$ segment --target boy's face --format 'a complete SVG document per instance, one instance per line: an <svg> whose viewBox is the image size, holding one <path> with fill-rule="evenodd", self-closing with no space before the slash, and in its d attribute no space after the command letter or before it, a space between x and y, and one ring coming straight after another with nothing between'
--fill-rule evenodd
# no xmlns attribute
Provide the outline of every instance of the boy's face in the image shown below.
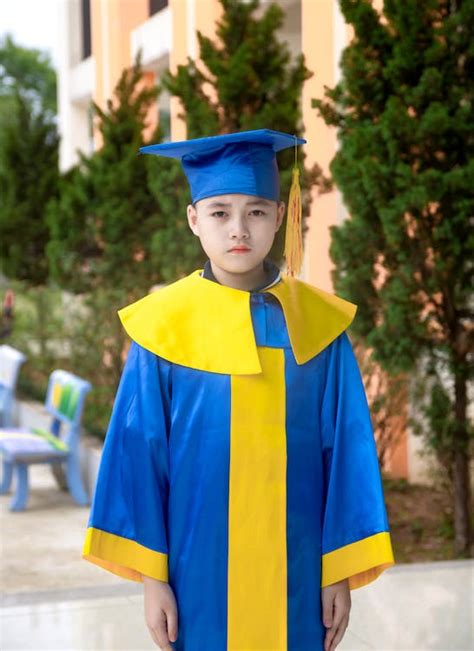
<svg viewBox="0 0 474 651"><path fill-rule="evenodd" d="M207 198L197 201L195 206L189 205L187 209L188 222L191 229L200 239L202 247L213 264L227 273L244 274L259 267L271 249L276 232L281 225L285 211L285 204L249 195L239 194L227 194Z"/></svg>

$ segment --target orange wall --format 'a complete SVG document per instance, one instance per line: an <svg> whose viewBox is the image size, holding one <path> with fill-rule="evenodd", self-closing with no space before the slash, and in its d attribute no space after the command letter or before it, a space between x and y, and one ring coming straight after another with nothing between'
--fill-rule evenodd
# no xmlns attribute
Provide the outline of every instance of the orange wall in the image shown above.
<svg viewBox="0 0 474 651"><path fill-rule="evenodd" d="M105 107L123 70L132 64L130 41L130 32L148 19L148 0L91 0L92 50L95 62L96 81L93 99L101 108ZM194 48L196 57L199 53L196 31L198 30L208 36L213 36L215 23L221 11L219 0L194 0L194 11L189 12L189 3L185 0L169 0L169 5L172 16L172 50L170 54L170 69L175 72L179 64L184 64ZM181 108L178 98L171 98L171 136L173 140L186 139L186 130L184 121L178 118ZM150 135L156 124L156 111L150 111L149 127L146 136ZM100 134L95 133L96 147L100 146ZM151 76L147 74L146 84L155 83ZM190 20L194 26L193 31Z"/></svg>
<svg viewBox="0 0 474 651"><path fill-rule="evenodd" d="M305 138L309 141L305 146L308 167L315 162L321 166L325 174L328 174L328 166L334 155L336 146L336 137L335 130L329 129L311 106L311 98L322 97L324 90L323 85L334 85L333 36L333 16L334 4L333 0L301 0L302 18L302 50L305 55L306 65L315 74L306 82L303 93L303 120L305 127ZM332 283L330 277L331 263L328 252L330 240L329 227L335 222L336 208L336 192L318 197L314 190L311 215L305 241L305 280L327 291L332 291Z"/></svg>
<svg viewBox="0 0 474 651"><path fill-rule="evenodd" d="M170 69L173 74L176 74L177 66L186 62L187 54L187 12L186 3L181 0L169 0L169 4L172 15L172 50L170 53ZM186 129L184 121L177 117L183 111L178 98L172 97L170 102L171 122L171 140L182 140L186 138Z"/></svg>
<svg viewBox="0 0 474 651"><path fill-rule="evenodd" d="M196 0L196 30L201 32L206 36L210 37L214 35L215 31L215 24L222 14L222 8L218 0Z"/></svg>
<svg viewBox="0 0 474 651"><path fill-rule="evenodd" d="M196 60L199 55L199 46L196 35L198 30L206 36L213 36L215 31L215 23L221 13L221 6L217 0L194 0L194 8L192 12L188 12L189 4L183 0L169 0L169 5L172 12L173 46L170 56L170 70L175 73L179 64L186 64L188 56ZM177 117L183 111L178 98L171 98L171 134L172 140L182 140L186 138L186 127L184 121Z"/></svg>
<svg viewBox="0 0 474 651"><path fill-rule="evenodd" d="M116 84L124 68L129 67L131 63L131 54L130 35L131 31L148 18L148 0L91 0L92 50L95 62L96 83L93 99L101 108L105 108L107 100L111 98ZM96 146L101 145L96 134Z"/></svg>

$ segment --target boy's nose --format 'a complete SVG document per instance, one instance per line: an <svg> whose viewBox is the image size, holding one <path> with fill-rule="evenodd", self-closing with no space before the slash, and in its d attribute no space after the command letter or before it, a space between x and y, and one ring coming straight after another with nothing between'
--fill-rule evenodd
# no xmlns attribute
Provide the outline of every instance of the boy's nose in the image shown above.
<svg viewBox="0 0 474 651"><path fill-rule="evenodd" d="M241 218L236 218L231 222L230 229L230 236L234 238L248 237L249 233L247 224L245 219Z"/></svg>

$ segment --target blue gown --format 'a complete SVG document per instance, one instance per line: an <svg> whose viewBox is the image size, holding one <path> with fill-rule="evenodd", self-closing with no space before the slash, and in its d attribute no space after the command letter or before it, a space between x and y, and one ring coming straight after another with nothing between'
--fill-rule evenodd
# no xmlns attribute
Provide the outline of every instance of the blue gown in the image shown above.
<svg viewBox="0 0 474 651"><path fill-rule="evenodd" d="M346 329L356 310L344 300L345 317L336 309L339 299L321 291L284 276L273 291L245 292L216 285L194 273L169 287L170 302L153 303L151 294L119 313L132 341L117 393L107 433L82 557L125 578L141 582L143 574L169 582L176 597L178 609L178 639L172 646L178 651L322 651L325 629L322 622L321 587L348 577L351 590L368 584L394 563L377 454L364 387ZM196 315L188 329L179 294L183 291ZM306 345L313 335L297 338L303 328L319 329L318 344ZM255 349L246 358L245 340L248 325L253 333ZM234 300L243 306L225 322ZM219 330L212 330L219 309L224 310ZM232 333L236 339L228 361L225 352L232 344ZM294 292L277 294L280 284Z"/></svg>

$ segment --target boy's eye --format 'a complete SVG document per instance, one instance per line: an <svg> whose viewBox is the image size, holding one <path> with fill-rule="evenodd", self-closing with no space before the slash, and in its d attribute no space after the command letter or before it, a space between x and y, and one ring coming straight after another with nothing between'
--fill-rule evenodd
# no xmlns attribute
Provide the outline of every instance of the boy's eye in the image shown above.
<svg viewBox="0 0 474 651"><path fill-rule="evenodd" d="M217 211L213 211L210 215L219 219L224 218L227 214L225 211L221 210ZM266 214L265 212L259 209L255 209L251 211L250 210L250 215L257 216L262 216Z"/></svg>

